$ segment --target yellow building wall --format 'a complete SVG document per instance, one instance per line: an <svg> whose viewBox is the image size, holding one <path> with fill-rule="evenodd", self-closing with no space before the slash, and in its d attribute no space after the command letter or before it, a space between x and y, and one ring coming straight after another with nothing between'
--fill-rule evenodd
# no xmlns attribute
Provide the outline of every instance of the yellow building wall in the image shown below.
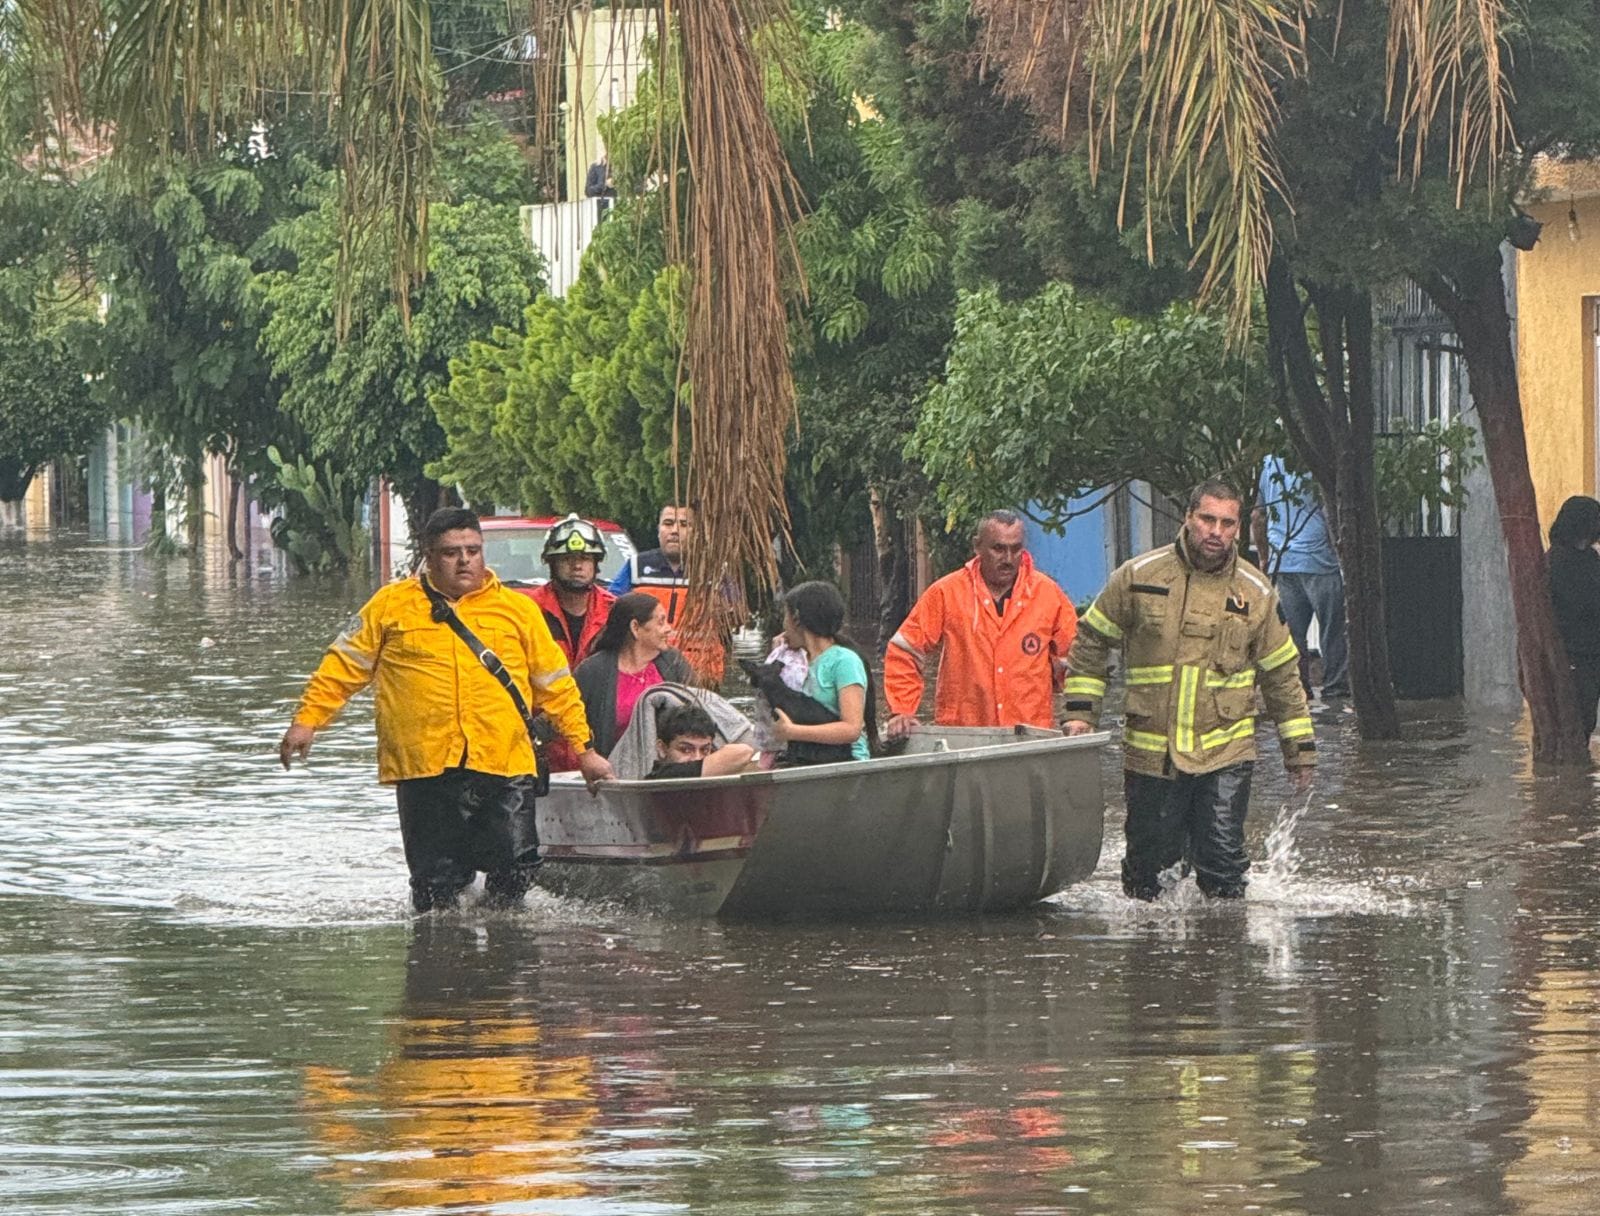
<svg viewBox="0 0 1600 1216"><path fill-rule="evenodd" d="M1541 532L1547 529L1562 501L1574 494L1596 493L1596 424L1591 299L1600 297L1600 198L1558 199L1525 207L1544 226L1539 242L1531 252L1519 253L1517 264L1517 358L1531 473L1537 494ZM1576 240L1568 217L1569 208L1577 211Z"/></svg>
<svg viewBox="0 0 1600 1216"><path fill-rule="evenodd" d="M598 116L628 106L635 100L639 77L648 64L656 34L655 8L647 6L575 11L566 51L565 86L566 201L582 200L587 169L604 151L597 123Z"/></svg>
<svg viewBox="0 0 1600 1216"><path fill-rule="evenodd" d="M25 526L30 531L39 531L49 528L51 520L51 467L47 464L39 469L25 493Z"/></svg>

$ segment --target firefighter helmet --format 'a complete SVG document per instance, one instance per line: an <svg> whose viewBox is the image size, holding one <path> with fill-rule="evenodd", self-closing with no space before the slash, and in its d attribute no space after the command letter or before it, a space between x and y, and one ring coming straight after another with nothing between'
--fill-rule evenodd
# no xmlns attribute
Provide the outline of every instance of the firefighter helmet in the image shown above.
<svg viewBox="0 0 1600 1216"><path fill-rule="evenodd" d="M604 559L608 551L599 529L591 522L581 518L574 513L557 522L550 530L543 547L542 556L546 561L559 556L591 556L598 562Z"/></svg>

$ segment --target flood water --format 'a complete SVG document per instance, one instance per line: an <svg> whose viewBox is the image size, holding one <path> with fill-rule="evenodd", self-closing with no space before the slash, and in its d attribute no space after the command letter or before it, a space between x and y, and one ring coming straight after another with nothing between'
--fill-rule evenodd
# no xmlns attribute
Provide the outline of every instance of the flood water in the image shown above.
<svg viewBox="0 0 1600 1216"><path fill-rule="evenodd" d="M1591 777L1534 775L1515 726L1448 706L1413 707L1404 743L1360 746L1346 717L1319 722L1324 769L1308 803L1291 806L1274 758L1264 763L1250 830L1258 868L1243 904L1206 906L1188 886L1163 906L1131 906L1117 886L1121 809L1113 770L1106 850L1094 879L1026 915L966 923L758 927L664 922L534 895L522 912L411 919L391 794L375 784L369 702L358 702L318 742L310 767L283 774L273 752L302 681L365 588L144 557L71 538L0 545L0 1092L0 1213L120 1214L381 1212L575 1216L632 1213L1592 1213L1600 1180L1599 811Z"/></svg>

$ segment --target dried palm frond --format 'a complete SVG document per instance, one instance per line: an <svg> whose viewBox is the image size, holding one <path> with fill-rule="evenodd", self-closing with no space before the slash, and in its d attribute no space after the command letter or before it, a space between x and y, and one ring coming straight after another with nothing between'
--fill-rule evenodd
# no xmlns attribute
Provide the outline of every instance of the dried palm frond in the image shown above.
<svg viewBox="0 0 1600 1216"><path fill-rule="evenodd" d="M1462 203L1468 185L1482 166L1492 186L1497 163L1513 139L1510 84L1501 62L1505 8L1503 0L1391 0L1386 103L1404 138L1409 136L1412 177L1420 177L1430 135L1442 121L1449 136L1449 165L1457 180L1457 206ZM1404 165L1404 144L1397 152Z"/></svg>
<svg viewBox="0 0 1600 1216"><path fill-rule="evenodd" d="M1182 227L1194 243L1194 264L1204 267L1203 295L1225 288L1237 324L1247 324L1251 295L1263 278L1273 241L1271 210L1275 197L1291 210L1275 149L1279 110L1275 92L1282 80L1306 71L1306 21L1317 5L1312 0L976 0L986 28L988 61L1000 67L1006 92L1026 98L1040 114L1057 116L1063 140L1082 127L1092 168L1121 141L1123 207L1135 181L1141 187L1147 251L1153 254L1155 228L1172 218L1173 199L1181 200ZM1505 0L1390 0L1386 105L1402 133L1398 156L1414 178L1422 175L1427 144L1441 129L1449 136L1449 165L1457 180L1457 204L1480 171L1492 183L1496 163L1513 140L1510 85L1502 65Z"/></svg>
<svg viewBox="0 0 1600 1216"><path fill-rule="evenodd" d="M790 368L785 287L800 274L791 225L800 208L799 191L768 110L754 39L763 25L792 19L785 0L663 0L663 36L675 26L682 149L689 171L687 184L668 174L668 255L690 271L684 357L690 400L691 434L688 498L699 506L688 555L689 578L697 585L740 585L738 571L749 570L766 586L775 584L774 528L786 529L784 478L786 447L795 417L795 391ZM687 634L721 625L702 616L716 608L705 596L689 601L702 617L684 622Z"/></svg>
<svg viewBox="0 0 1600 1216"><path fill-rule="evenodd" d="M557 201L560 191L561 142L562 126L560 108L565 52L577 43L578 36L574 22L574 11L581 6L581 0L525 0L529 35L533 41L534 56L531 66L533 135L532 144L536 174L546 201ZM579 97L573 101L574 113L571 120L580 122L583 99Z"/></svg>
<svg viewBox="0 0 1600 1216"><path fill-rule="evenodd" d="M326 101L329 121L343 148L344 257L348 266L371 240L393 242L396 297L403 311L426 265L427 207L439 94L428 0L282 0L254 4L233 0L18 0L30 42L51 48L45 90L54 121L63 128L109 128L123 163L136 167L174 151L175 135L189 148L201 147L218 123L261 113L281 90L308 92Z"/></svg>
<svg viewBox="0 0 1600 1216"><path fill-rule="evenodd" d="M1154 258L1156 232L1181 206L1181 225L1194 247L1192 264L1203 268L1202 296L1225 294L1238 327L1247 328L1253 289L1262 280L1273 243L1272 200L1287 200L1274 141L1279 112L1275 89L1283 78L1304 70L1305 16L1311 0L1195 0L1185 4L1151 0L978 0L987 27L989 59L1002 71L1005 92L1028 98L1037 111L1058 114L1061 139L1075 138L1081 124L1092 172L1098 174L1105 155L1122 147L1119 222L1125 222L1130 189L1140 187L1147 254Z"/></svg>

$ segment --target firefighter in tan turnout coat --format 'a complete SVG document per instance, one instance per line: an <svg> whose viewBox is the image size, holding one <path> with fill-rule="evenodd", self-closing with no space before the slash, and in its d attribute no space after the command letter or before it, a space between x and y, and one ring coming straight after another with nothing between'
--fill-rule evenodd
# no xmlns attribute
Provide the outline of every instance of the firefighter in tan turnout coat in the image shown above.
<svg viewBox="0 0 1600 1216"><path fill-rule="evenodd" d="M1160 873L1181 861L1194 871L1199 888L1210 897L1237 898L1244 894L1248 864L1243 837L1254 761L1257 690L1277 728L1286 765L1297 788L1308 788L1315 759L1313 729L1298 671L1298 654L1268 578L1236 554L1242 500L1230 486L1211 480L1193 490L1179 539L1121 565L1081 620L1065 679L1067 734L1091 731L1100 716L1111 649L1122 649L1126 671L1124 750L1127 847L1122 871L1124 891L1134 898L1153 900L1162 892Z"/></svg>

